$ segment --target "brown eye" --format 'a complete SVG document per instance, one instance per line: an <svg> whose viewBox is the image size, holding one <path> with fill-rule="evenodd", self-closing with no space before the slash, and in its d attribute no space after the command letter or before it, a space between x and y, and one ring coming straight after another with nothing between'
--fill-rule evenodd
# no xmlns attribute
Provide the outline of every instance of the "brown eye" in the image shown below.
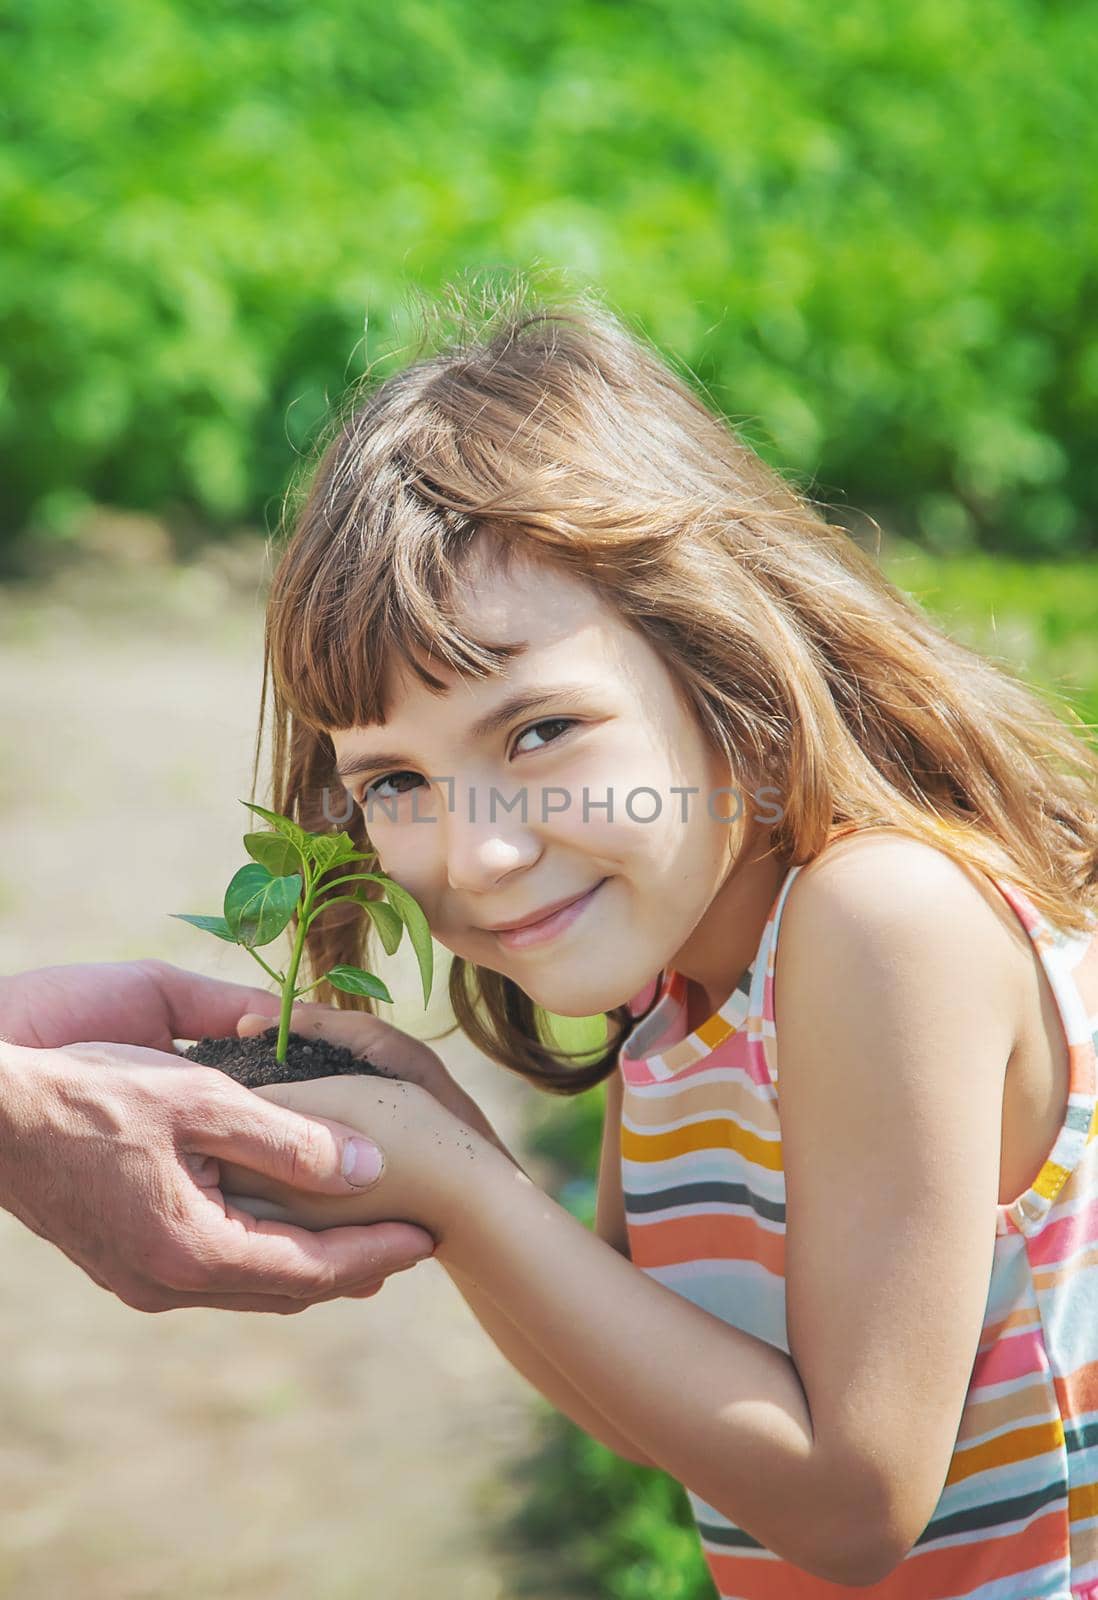
<svg viewBox="0 0 1098 1600"><path fill-rule="evenodd" d="M406 787L387 795L381 792L382 785L404 779L411 779L415 782L422 782L418 774L406 770L383 775L365 785L360 793L355 796L358 806L365 807L369 797L390 802L412 791ZM516 737L515 746L529 734L546 729L567 730L578 725L578 719L559 717L544 719L531 725ZM547 739L539 749L558 741L565 736L563 732L557 732ZM538 753L535 749L521 752L529 754Z"/></svg>
<svg viewBox="0 0 1098 1600"><path fill-rule="evenodd" d="M546 719L531 725L520 734L516 740L516 744L528 734L546 728L568 728L577 725L576 719L559 717ZM563 735L558 733L546 743L556 743ZM532 750L520 753L537 753Z"/></svg>
<svg viewBox="0 0 1098 1600"><path fill-rule="evenodd" d="M403 778L409 778L418 779L418 775L409 771L401 771L385 775L368 783L357 798L359 806L365 806L368 796L389 800L400 797L400 795L410 791L406 789L400 790L397 794L386 796L379 796L379 785Z"/></svg>

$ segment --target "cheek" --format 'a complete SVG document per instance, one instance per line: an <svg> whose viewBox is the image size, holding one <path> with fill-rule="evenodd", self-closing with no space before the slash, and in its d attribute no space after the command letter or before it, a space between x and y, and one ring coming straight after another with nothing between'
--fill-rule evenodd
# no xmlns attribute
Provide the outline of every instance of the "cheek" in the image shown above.
<svg viewBox="0 0 1098 1600"><path fill-rule="evenodd" d="M407 820L393 821L376 811L372 825L366 824L371 848L377 853L376 870L398 882L411 893L415 893L410 880L418 872L423 877L423 862L430 857L430 823L412 823Z"/></svg>
<svg viewBox="0 0 1098 1600"><path fill-rule="evenodd" d="M669 812L679 801L668 791L673 779L655 766L650 752L621 745L598 752L598 760L588 760L561 775L560 786L567 794L567 808L551 813L543 825L538 818L538 826L555 840L587 854L625 860L638 854L645 855L669 826ZM563 796L549 794L548 805L560 805ZM540 804L540 797L531 796L531 804Z"/></svg>

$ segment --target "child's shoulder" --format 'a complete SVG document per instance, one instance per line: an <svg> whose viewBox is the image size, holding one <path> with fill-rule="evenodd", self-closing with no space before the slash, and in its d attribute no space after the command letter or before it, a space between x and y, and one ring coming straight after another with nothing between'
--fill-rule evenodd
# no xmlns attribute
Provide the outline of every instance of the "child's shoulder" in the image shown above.
<svg viewBox="0 0 1098 1600"><path fill-rule="evenodd" d="M930 945L976 954L987 983L999 989L1006 1004L1016 1006L1019 976L1032 965L1033 953L1029 936L1012 907L984 871L960 863L922 839L889 825L862 829L832 840L819 855L801 867L789 889L782 915L780 938L788 978L790 963L811 959L811 953L847 936L869 940L916 971L920 955L930 953Z"/></svg>
<svg viewBox="0 0 1098 1600"><path fill-rule="evenodd" d="M892 895L929 900L936 904L982 904L1006 915L1002 920L1017 923L1017 918L998 889L981 869L960 863L943 850L896 826L884 824L860 828L832 839L816 857L800 866L787 899L830 905L835 909L867 910L875 903L887 906Z"/></svg>

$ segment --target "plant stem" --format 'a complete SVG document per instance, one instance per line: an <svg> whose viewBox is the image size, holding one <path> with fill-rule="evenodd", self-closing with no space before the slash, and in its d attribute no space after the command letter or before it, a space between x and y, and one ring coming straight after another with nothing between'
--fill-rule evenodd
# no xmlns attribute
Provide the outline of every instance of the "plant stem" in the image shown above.
<svg viewBox="0 0 1098 1600"><path fill-rule="evenodd" d="M281 987L285 980L284 976L274 971L257 953L251 946L242 946L247 950L270 977Z"/></svg>
<svg viewBox="0 0 1098 1600"><path fill-rule="evenodd" d="M353 895L336 896L329 900L317 900L312 915L312 920L330 907L343 902L352 903L360 906L364 903Z"/></svg>
<svg viewBox="0 0 1098 1600"><path fill-rule="evenodd" d="M303 860L304 886L304 900L299 916L299 921L292 954L283 983L278 1037L276 1045L276 1061L285 1065L291 1013L295 995L295 986L309 924L315 884L307 862Z"/></svg>
<svg viewBox="0 0 1098 1600"><path fill-rule="evenodd" d="M382 875L361 872L347 875L325 883L321 892L325 893L329 890L345 883L354 882L385 881Z"/></svg>

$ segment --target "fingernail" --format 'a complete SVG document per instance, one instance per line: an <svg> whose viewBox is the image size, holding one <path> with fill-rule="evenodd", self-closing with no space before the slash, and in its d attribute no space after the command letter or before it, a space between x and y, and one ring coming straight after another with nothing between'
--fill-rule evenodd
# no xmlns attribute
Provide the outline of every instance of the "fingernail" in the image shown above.
<svg viewBox="0 0 1098 1600"><path fill-rule="evenodd" d="M348 1139L345 1144L342 1162L342 1173L349 1183L357 1187L364 1187L374 1183L380 1177L384 1164L383 1154L377 1146L365 1140Z"/></svg>

